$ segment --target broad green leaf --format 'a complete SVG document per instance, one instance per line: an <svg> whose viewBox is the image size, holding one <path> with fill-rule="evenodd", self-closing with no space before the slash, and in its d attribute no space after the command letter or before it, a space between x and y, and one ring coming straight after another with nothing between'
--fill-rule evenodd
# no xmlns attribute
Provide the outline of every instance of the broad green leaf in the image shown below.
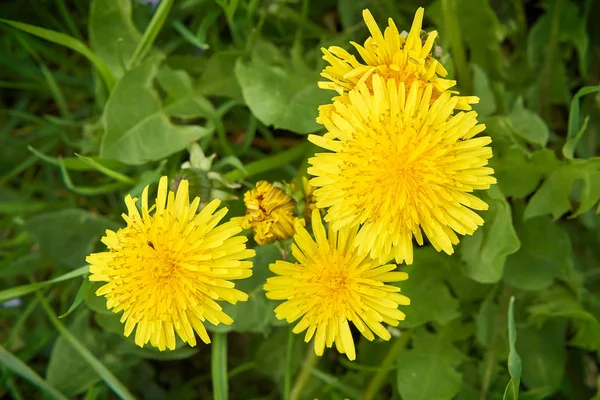
<svg viewBox="0 0 600 400"><path fill-rule="evenodd" d="M507 257L503 280L514 287L526 290L541 290L549 287L556 278L561 275L562 271L572 267L572 254L571 243L567 232L558 223L553 223L550 217L544 216L521 221L519 218L517 229L521 243L519 251Z"/></svg>
<svg viewBox="0 0 600 400"><path fill-rule="evenodd" d="M539 292L535 302L528 310L531 316L532 321L540 325L550 318L570 318L575 335L571 337L569 344L583 349L596 351L600 349L600 323L593 314L587 311L571 291L563 286L556 285L545 291Z"/></svg>
<svg viewBox="0 0 600 400"><path fill-rule="evenodd" d="M212 133L212 129L204 126L179 126L172 123L158 96L152 85L158 67L156 58L150 58L138 67L127 72L113 90L105 108L103 116L104 133L99 153L102 158L118 160L131 165L137 165L162 159L174 153L182 150L192 141L197 140Z"/></svg>
<svg viewBox="0 0 600 400"><path fill-rule="evenodd" d="M522 371L522 361L518 353L516 348L517 332L514 320L514 296L510 300L508 314L508 336L509 344L508 367L509 373L511 378L505 390L503 400L518 400L519 394L519 389Z"/></svg>
<svg viewBox="0 0 600 400"><path fill-rule="evenodd" d="M207 329L216 332L263 332L271 325L280 325L288 323L278 321L275 317L274 308L280 303L266 298L263 286L267 278L272 275L268 268L269 264L274 262L282 257L280 251L276 245L263 245L256 248L256 255L253 260L253 275L249 278L241 280L236 282L236 287L249 295L248 301L244 302L240 302L234 305L227 303L222 303L223 310L234 320L234 323L228 326L222 324L216 327L207 323Z"/></svg>
<svg viewBox="0 0 600 400"><path fill-rule="evenodd" d="M167 66L162 66L157 75L157 80L159 84L167 94L167 98L164 107L165 112L171 117L175 117L185 119L202 118L206 118L215 125L221 124L216 110L210 101L207 100L194 85L192 80L188 73L182 70L174 70Z"/></svg>
<svg viewBox="0 0 600 400"><path fill-rule="evenodd" d="M591 159L584 161L562 166L553 172L544 182L530 200L525 210L524 217L526 219L549 214L556 220L566 213L572 210L571 197L571 193L575 184L581 182L581 187L579 201L579 206L571 217L575 217L588 211L597 204L600 199L600 173L595 159Z"/></svg>
<svg viewBox="0 0 600 400"><path fill-rule="evenodd" d="M106 301L106 297L96 295L96 291L106 284L106 282L90 282L85 298L85 302L88 307L95 312L99 314L103 314L108 315L115 314L107 308Z"/></svg>
<svg viewBox="0 0 600 400"><path fill-rule="evenodd" d="M0 19L3 22L23 31L49 41L69 48L85 56L94 66L102 78L108 89L111 90L115 84L115 77L107 65L93 52L84 44L78 40L62 33L15 21Z"/></svg>
<svg viewBox="0 0 600 400"><path fill-rule="evenodd" d="M57 341L64 339L67 347L57 352L57 357L63 357L65 352L74 351L70 356L64 357L62 362L58 361L55 362L58 366L57 375L50 374L52 362L51 360L48 366L48 378L54 377L56 381L63 383L71 390L75 391L84 390L79 386L75 386L71 374L66 373L64 366L65 360L68 359L72 362L83 361L87 364L85 368L90 367L111 389L117 396L124 400L131 400L135 398L128 390L113 374L88 348L96 349L97 345L91 344L84 345L80 339L86 335L80 335L76 336L67 328L61 323L44 297L39 292L35 292L37 297L55 328L60 332L61 336ZM119 361L113 358L108 358L109 353L104 353L105 362L111 362L111 369L115 370L121 365ZM83 326L88 326L88 317L87 313L82 313L85 323ZM81 365L73 368L75 372L84 367ZM85 385L89 384L86 377Z"/></svg>
<svg viewBox="0 0 600 400"><path fill-rule="evenodd" d="M536 189L543 178L554 170L558 166L558 162L552 150L544 149L535 152L530 156L517 147L508 145L510 146L494 146L494 156L490 161L490 165L495 171L494 175L497 179L500 188L506 197L525 198Z"/></svg>
<svg viewBox="0 0 600 400"><path fill-rule="evenodd" d="M131 56L140 40L141 36L132 21L131 16L131 1L109 0L93 0L90 5L89 26L89 34L91 46L95 52L106 64L117 78L121 78L124 75L126 62L130 60Z"/></svg>
<svg viewBox="0 0 600 400"><path fill-rule="evenodd" d="M222 51L216 53L211 56L202 75L198 83L198 88L201 93L206 96L215 96L231 98L241 98L242 94L240 86L237 79L235 79L235 65L237 60L240 56L240 53L235 51Z"/></svg>
<svg viewBox="0 0 600 400"><path fill-rule="evenodd" d="M566 329L567 325L565 320L555 319L545 322L540 328L530 327L518 329L518 340L516 347L522 360L522 380L529 390L536 390L548 396L555 392L561 384L564 373L566 357Z"/></svg>
<svg viewBox="0 0 600 400"><path fill-rule="evenodd" d="M47 367L46 375L49 382L70 397L81 393L100 380L99 376L77 352L64 337L59 337L54 344ZM70 331L83 343L90 349L94 349L96 344L90 331L88 323L89 317L89 312L78 314L69 327Z"/></svg>
<svg viewBox="0 0 600 400"><path fill-rule="evenodd" d="M319 79L318 74L307 69L296 70L287 62L282 54L269 54L269 58L283 62L277 64L273 62L269 63L255 51L250 61L238 59L235 68L235 74L242 89L244 100L256 118L266 125L272 125L278 129L286 129L296 133L305 134L312 133L322 128L315 122L318 112L318 106L330 102L334 93L318 88L317 83ZM277 52L274 46L271 51Z"/></svg>
<svg viewBox="0 0 600 400"><path fill-rule="evenodd" d="M399 392L403 400L449 400L454 398L458 393L461 387L462 376L456 369L465 358L463 354L453 345L449 329L443 329L436 334L430 333L422 327L413 334L413 349L405 350L400 353L397 360L398 366L396 380Z"/></svg>
<svg viewBox="0 0 600 400"><path fill-rule="evenodd" d="M256 370L259 374L270 377L274 381L283 386L286 364L285 354L288 343L289 331L290 327L286 326L272 331L270 335L264 337L259 343L255 350L256 354L254 358L257 364ZM312 343L305 344L299 335L294 338L292 353L292 373L295 373L301 365L302 358L308 349L312 350Z"/></svg>
<svg viewBox="0 0 600 400"><path fill-rule="evenodd" d="M483 118L492 114L496 111L497 107L495 96L488 77L484 70L476 64L472 64L473 76L473 84L474 94L480 98L480 100L478 104L473 105L473 109Z"/></svg>
<svg viewBox="0 0 600 400"><path fill-rule="evenodd" d="M498 307L495 302L495 298L498 290L491 290L483 301L475 318L476 330L476 339L483 347L488 347L491 340L492 336L496 334L496 326Z"/></svg>
<svg viewBox="0 0 600 400"><path fill-rule="evenodd" d="M107 219L79 209L69 209L37 215L26 220L25 225L30 234L39 244L42 251L53 259L55 263L75 268L85 263L85 257L92 252L99 238L104 234L106 229L117 230L118 225Z"/></svg>
<svg viewBox="0 0 600 400"><path fill-rule="evenodd" d="M461 257L465 264L465 274L476 281L483 283L493 283L499 281L502 276L507 256L517 251L520 247L520 243L515 231L512 221L512 214L510 206L499 189L494 185L484 196L484 200L489 204L489 210L483 212L484 224L473 235L462 238Z"/></svg>
<svg viewBox="0 0 600 400"><path fill-rule="evenodd" d="M452 274L452 270L458 268L447 255L436 252L432 247L415 249L414 264L405 267L404 271L408 273L409 279L399 283L402 293L411 299L411 305L402 311L406 313L406 319L400 322L400 327L416 327L432 321L444 324L460 315L458 308L460 303L452 296L445 279ZM437 293L433 297L431 293Z"/></svg>
<svg viewBox="0 0 600 400"><path fill-rule="evenodd" d="M11 353L6 350L0 344L0 364L4 366L14 373L22 377L37 387L50 397L56 400L68 400L65 396L47 382L25 363Z"/></svg>
<svg viewBox="0 0 600 400"><path fill-rule="evenodd" d="M524 107L522 98L518 98L511 112L508 117L513 129L517 134L528 142L545 146L549 137L549 131L545 123L539 115L529 110Z"/></svg>

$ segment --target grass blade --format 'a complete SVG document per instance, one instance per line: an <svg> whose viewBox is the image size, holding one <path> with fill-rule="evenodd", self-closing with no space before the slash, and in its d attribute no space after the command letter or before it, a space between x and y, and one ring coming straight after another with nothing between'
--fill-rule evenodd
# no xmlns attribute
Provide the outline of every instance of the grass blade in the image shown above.
<svg viewBox="0 0 600 400"><path fill-rule="evenodd" d="M571 102L570 107L568 123L568 131L566 143L563 147L562 152L565 157L569 159L573 159L576 145L581 138L587 127L588 118L585 119L583 124L580 124L580 106L579 99L585 95L600 91L600 85L595 86L587 86L582 88L576 93Z"/></svg>
<svg viewBox="0 0 600 400"><path fill-rule="evenodd" d="M72 313L84 300L87 294L90 283L90 281L85 277L79 288L75 298L72 304L68 310L57 318L61 319L66 317Z"/></svg>
<svg viewBox="0 0 600 400"><path fill-rule="evenodd" d="M6 367L14 373L22 377L34 385L54 399L59 400L69 400L63 394L50 385L33 370L30 368L18 358L4 348L0 344L0 362Z"/></svg>
<svg viewBox="0 0 600 400"><path fill-rule="evenodd" d="M144 34L137 46L128 64L129 68L133 67L143 60L143 59L150 50L155 40L163 26L170 10L173 4L173 0L162 0L158 8Z"/></svg>
<svg viewBox="0 0 600 400"><path fill-rule="evenodd" d="M65 165L62 159L63 158L59 158L59 163L61 172L65 186L70 190L76 193L87 196L93 196L112 192L119 189L123 188L124 186L122 182L109 183L105 185L93 187L85 187L75 186L72 181Z"/></svg>
<svg viewBox="0 0 600 400"><path fill-rule="evenodd" d="M509 305L508 316L509 353L508 360L508 368L511 378L505 390L503 400L517 400L519 395L519 388L522 369L522 364L521 359L516 350L515 346L517 335L514 320L514 297L511 297Z"/></svg>
<svg viewBox="0 0 600 400"><path fill-rule="evenodd" d="M135 400L135 398L121 382L74 336L60 321L42 294L39 291L35 293L37 297L52 323L62 336L82 357L90 366L113 391L117 396L124 400Z"/></svg>
<svg viewBox="0 0 600 400"><path fill-rule="evenodd" d="M3 22L13 27L54 43L67 47L85 56L94 66L102 77L109 90L112 90L115 84L115 78L114 76L106 64L82 42L72 37L62 33L15 21L4 19L0 19Z"/></svg>
<svg viewBox="0 0 600 400"><path fill-rule="evenodd" d="M338 390L352 399L361 399L362 395L359 390L358 390L343 383L337 378L316 368L311 368L310 371L312 374L326 384Z"/></svg>
<svg viewBox="0 0 600 400"><path fill-rule="evenodd" d="M86 265L61 276L45 281L32 283L7 289L0 291L0 302L3 302L7 300L25 295L36 291L37 290L53 284L74 278L80 276L87 274L90 268Z"/></svg>
<svg viewBox="0 0 600 400"><path fill-rule="evenodd" d="M97 161L91 158L80 155L75 153L76 156L92 167L96 170L120 182L125 183L130 185L134 185L135 181L127 176L111 169L103 165Z"/></svg>

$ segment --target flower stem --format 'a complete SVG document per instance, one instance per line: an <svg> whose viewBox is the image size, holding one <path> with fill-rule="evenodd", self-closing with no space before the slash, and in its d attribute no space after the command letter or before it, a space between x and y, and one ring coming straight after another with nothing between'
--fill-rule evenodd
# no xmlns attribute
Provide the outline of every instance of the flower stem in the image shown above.
<svg viewBox="0 0 600 400"><path fill-rule="evenodd" d="M286 352L286 367L284 379L284 400L290 400L291 394L292 365L293 352L294 340L294 333L291 327L288 334L288 338Z"/></svg>
<svg viewBox="0 0 600 400"><path fill-rule="evenodd" d="M308 142L304 142L298 145L297 145L292 148L287 150L245 165L246 171L234 170L224 175L225 178L230 181L235 181L275 169L281 166L289 163L303 156L312 145Z"/></svg>
<svg viewBox="0 0 600 400"><path fill-rule="evenodd" d="M211 362L213 393L213 400L228 400L228 388L227 365L227 333L214 333L213 337Z"/></svg>
<svg viewBox="0 0 600 400"><path fill-rule="evenodd" d="M290 395L290 400L298 400L301 394L304 387L310 378L311 374L311 369L316 365L318 361L318 357L315 352L312 346L309 346L305 359L304 358L302 369L295 382Z"/></svg>
<svg viewBox="0 0 600 400"><path fill-rule="evenodd" d="M402 335L397 339L395 341L383 360L379 370L372 378L365 392L363 400L373 400L379 393L381 388L385 382L390 371L389 366L396 362L399 352L404 349L411 337L411 331L403 331Z"/></svg>

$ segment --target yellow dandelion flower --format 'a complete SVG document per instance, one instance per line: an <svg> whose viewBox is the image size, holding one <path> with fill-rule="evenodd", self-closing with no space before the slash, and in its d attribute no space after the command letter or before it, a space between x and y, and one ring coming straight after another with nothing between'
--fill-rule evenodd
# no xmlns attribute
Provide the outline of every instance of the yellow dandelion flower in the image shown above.
<svg viewBox="0 0 600 400"><path fill-rule="evenodd" d="M409 276L404 272L393 271L396 265L382 265L364 256L359 255L355 246L357 228L345 228L336 232L332 230L330 224L327 235L318 210L312 212L312 227L316 241L312 239L308 232L301 226L297 225L291 252L298 262L277 261L269 266L270 270L279 276L268 278L264 288L268 299L285 301L275 309L277 319L284 319L291 323L300 319L292 332L300 333L306 330L305 341L310 341L315 336L314 349L317 355L322 355L326 345L329 349L335 343L337 350L341 353L345 353L350 360L355 360L355 348L349 325L349 321L369 340L374 340L374 334L386 340L390 340L390 334L381 322L397 327L399 321L404 319L405 314L398 310L398 306L411 304L406 296L400 294L400 288L385 283L405 280Z"/></svg>
<svg viewBox="0 0 600 400"><path fill-rule="evenodd" d="M247 210L246 215L240 220L244 229L252 229L254 232L254 239L259 244L268 244L278 240L288 239L294 235L294 222L299 219L294 216L295 208L295 204L291 196L290 196L280 189L275 187L271 183L264 181L259 181L254 188L245 193L244 200Z"/></svg>
<svg viewBox="0 0 600 400"><path fill-rule="evenodd" d="M136 327L135 343L142 347L149 342L161 350L176 348L175 332L183 341L196 346L194 330L205 343L211 342L203 323L208 321L215 325L221 323L230 324L234 321L225 313L217 302L224 301L234 304L248 299L248 295L234 288L233 280L246 278L252 275L252 262L242 260L254 257L254 250L245 248L246 236L235 236L242 231L241 225L230 221L217 226L227 212L226 207L216 211L221 201L215 199L197 214L200 201L197 197L189 204L187 179L180 182L176 193L167 189L167 177L161 177L155 205L148 207L148 185L143 191L141 201L141 213L137 206L137 199L127 195L125 201L128 211L123 217L127 223L126 227L115 232L108 230L102 240L110 251L92 254L86 259L90 266L90 280L108 282L95 292L106 297L107 307L116 313L123 311L124 335L129 336Z"/></svg>
<svg viewBox="0 0 600 400"><path fill-rule="evenodd" d="M361 63L352 55L341 47L333 46L328 49L322 49L324 54L323 59L330 64L320 74L330 82L319 82L319 87L337 91L340 96L337 100L347 102L347 92L364 82L370 89L373 75L379 75L385 79L394 79L397 83L404 82L406 89L410 88L415 81L422 85L432 84L432 93L430 101L434 101L444 92L455 85L456 81L442 78L447 75L447 71L439 61L432 57L431 53L438 31L429 32L424 43L421 38L421 33L424 11L422 7L417 10L411 29L406 38L399 32L391 17L388 21L389 25L382 34L372 15L367 9L363 10L363 17L371 35L365 42L364 46L351 42L366 64ZM474 96L459 97L455 107L458 109L471 110L470 104L476 104L479 99ZM320 108L321 117L332 111L331 105L325 105Z"/></svg>
<svg viewBox="0 0 600 400"><path fill-rule="evenodd" d="M373 76L373 93L363 83L349 93L349 103L334 102L334 111L324 122L328 131L324 136L310 135L308 140L333 153L318 153L310 160L309 174L317 176L310 181L316 188L315 193L318 208L329 208L325 220L333 224L334 229L363 224L356 238L361 251L382 262L395 258L396 262L413 263L412 236L419 245L423 245L422 231L436 249L452 255L453 247L459 240L455 232L462 235L472 234L484 220L472 210L487 210L487 204L469 193L475 190L488 189L495 181L492 168L486 167L493 150L487 146L491 141L490 137L473 137L485 129L483 124L477 124L477 113L473 111L452 114L458 99L446 91L431 105L433 85L411 85L405 98L404 84Z"/></svg>

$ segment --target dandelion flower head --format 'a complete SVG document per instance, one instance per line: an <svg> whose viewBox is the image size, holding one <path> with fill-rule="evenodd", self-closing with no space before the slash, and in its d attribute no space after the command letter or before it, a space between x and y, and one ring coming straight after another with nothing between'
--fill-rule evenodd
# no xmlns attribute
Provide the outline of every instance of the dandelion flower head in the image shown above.
<svg viewBox="0 0 600 400"><path fill-rule="evenodd" d="M317 153L310 161L309 174L316 176L309 182L316 187L315 193L318 208L329 208L325 218L336 229L363 224L356 238L360 250L383 263L393 258L398 262L413 263L412 237L422 246L424 233L435 248L452 255L453 247L459 240L456 234L472 234L484 221L474 210L486 210L487 204L470 193L474 190L488 189L495 181L492 169L486 166L492 154L489 137L473 137L485 129L484 124L477 124L477 113L472 111L453 114L458 98L447 92L442 93L432 104L433 84L421 85L413 83L407 91L404 84L374 76L372 91L363 83L349 93L349 103L334 101L334 111L323 122L328 131L324 136L310 135L309 140L331 153Z"/></svg>
<svg viewBox="0 0 600 400"><path fill-rule="evenodd" d="M283 240L292 237L294 233L294 222L299 219L294 215L295 209L295 204L291 196L286 193L282 190L265 181L259 181L254 189L247 191L244 196L244 201L247 211L241 222L244 229L252 229L254 232L254 239L259 244L268 244L278 240Z"/></svg>
<svg viewBox="0 0 600 400"><path fill-rule="evenodd" d="M367 257L359 255L355 245L357 228L345 228L335 232L329 227L327 234L318 209L312 212L312 226L315 241L302 226L297 225L291 252L298 262L277 261L268 268L278 276L268 278L264 288L269 299L285 301L275 309L276 317L290 323L300 320L293 329L293 333L300 333L306 330L305 341L309 341L314 337L314 349L317 355L322 355L325 347L335 346L340 353L345 353L350 360L356 359L355 348L349 325L350 321L367 340L373 340L376 335L386 340L390 340L390 334L382 323L396 326L406 315L398 309L398 305L408 305L411 301L400 293L400 288L386 283L405 280L409 276L404 272L393 271L396 265L381 265Z"/></svg>
<svg viewBox="0 0 600 400"><path fill-rule="evenodd" d="M323 59L330 63L320 75L330 81L319 82L319 87L337 91L340 96L334 99L344 102L348 102L347 93L363 82L371 89L373 76L378 75L386 79L394 79L397 83L404 82L407 89L415 82L421 85L432 84L431 102L435 101L441 94L457 84L454 80L444 79L447 72L441 63L432 56L432 51L437 35L437 31L428 32L425 42L421 38L424 10L421 6L417 11L410 31L406 37L401 34L391 18L387 21L389 25L383 34L368 9L363 10L363 18L371 34L362 46L354 42L350 42L356 49L364 61L364 65L342 47L334 46L322 50L324 54ZM455 107L464 110L471 110L470 104L477 103L479 99L474 96L459 97ZM331 105L322 105L320 109L319 121L333 110Z"/></svg>
<svg viewBox="0 0 600 400"><path fill-rule="evenodd" d="M226 207L216 211L221 201L213 200L197 214L200 198L196 197L190 205L188 194L188 180L180 182L176 193L167 189L167 177L161 177L154 206L148 207L148 186L144 189L141 198L141 210L138 210L137 199L129 195L124 199L129 213L122 215L128 226L115 232L108 230L101 241L108 247L108 251L89 255L86 260L90 265L90 280L107 282L95 293L106 297L107 307L116 313L123 311L121 322L125 324L123 333L128 337L136 328L135 343L142 347L149 342L161 350L176 348L176 334L192 346L196 345L194 330L205 343L211 342L203 323L207 321L215 325L233 323L232 319L222 311L218 301L226 301L233 304L248 299L248 295L236 289L231 281L252 276L252 262L243 260L254 257L254 250L245 248L246 236L235 236L243 230L239 224L231 221L218 225L227 212Z"/></svg>

